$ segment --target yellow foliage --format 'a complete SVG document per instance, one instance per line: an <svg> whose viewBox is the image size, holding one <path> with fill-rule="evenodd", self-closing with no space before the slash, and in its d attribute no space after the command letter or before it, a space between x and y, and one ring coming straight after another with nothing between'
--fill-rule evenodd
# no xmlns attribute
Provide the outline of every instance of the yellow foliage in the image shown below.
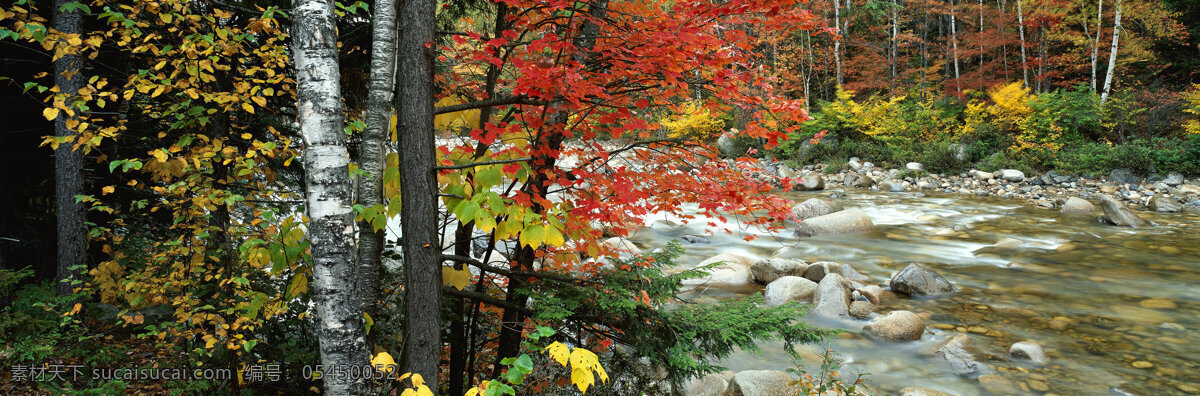
<svg viewBox="0 0 1200 396"><path fill-rule="evenodd" d="M467 110L436 115L434 119L434 127L440 130L448 130L469 129L474 128L479 124L480 112L479 108L478 109ZM466 100L456 95L451 95L440 100L436 103L436 107L443 107L456 105L466 103Z"/></svg>
<svg viewBox="0 0 1200 396"><path fill-rule="evenodd" d="M543 350L554 360L565 367L571 367L571 382L580 389L581 393L586 394L588 388L595 384L595 378L597 374L602 382L607 382L609 377L593 352L583 348L572 348L568 356L567 352L570 347L555 341Z"/></svg>
<svg viewBox="0 0 1200 396"><path fill-rule="evenodd" d="M668 138L683 138L700 141L711 139L721 132L725 126L724 121L718 118L700 102L693 101L685 103L680 107L680 112L668 115L659 120L660 125L668 130Z"/></svg>
<svg viewBox="0 0 1200 396"><path fill-rule="evenodd" d="M1198 117L1185 121L1183 126L1187 134L1200 134L1200 84L1193 84L1192 89L1185 93L1184 99L1186 100L1187 106L1184 111Z"/></svg>

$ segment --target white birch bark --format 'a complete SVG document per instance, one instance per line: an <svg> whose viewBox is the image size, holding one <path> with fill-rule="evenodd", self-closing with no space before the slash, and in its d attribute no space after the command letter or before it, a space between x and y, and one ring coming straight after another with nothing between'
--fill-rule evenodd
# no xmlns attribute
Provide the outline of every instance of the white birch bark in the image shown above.
<svg viewBox="0 0 1200 396"><path fill-rule="evenodd" d="M1115 72L1119 46L1119 39L1121 30L1122 0L1117 0L1114 21L1114 30L1112 43L1103 91L1101 95L1100 103L1104 104L1107 100L1111 92L1111 87Z"/></svg>
<svg viewBox="0 0 1200 396"><path fill-rule="evenodd" d="M1097 10L1097 22L1094 39L1092 40L1091 63L1091 87L1093 92L1098 91L1097 80L1098 58L1098 50L1100 45L1100 41L1102 33L1103 0L1099 0Z"/></svg>
<svg viewBox="0 0 1200 396"><path fill-rule="evenodd" d="M842 34L840 20L840 0L833 0L835 19L835 27L839 29L838 33L834 38L834 43L833 52L835 63L836 84L838 89L840 89L843 81L840 54L840 38Z"/></svg>
<svg viewBox="0 0 1200 396"><path fill-rule="evenodd" d="M956 89L960 95L962 91L959 64L958 38L956 32L956 15L954 1L950 0L950 26L953 63L953 67L955 79Z"/></svg>
<svg viewBox="0 0 1200 396"><path fill-rule="evenodd" d="M1026 51L1026 43L1024 26L1023 21L1023 12L1021 0L1017 0L1018 32L1019 30L1022 69L1024 81L1024 86L1027 90L1029 86L1029 81L1027 60Z"/></svg>
<svg viewBox="0 0 1200 396"><path fill-rule="evenodd" d="M358 203L365 207L383 203L382 175L385 169L385 144L389 135L395 73L397 24L396 20L397 4L395 0L376 0L372 27L371 72L367 107L365 111L365 127L359 155L359 167L366 174L358 184ZM357 261L357 286L360 302L367 312L371 312L377 291L384 239L384 230L376 231L367 221L359 222L359 239Z"/></svg>

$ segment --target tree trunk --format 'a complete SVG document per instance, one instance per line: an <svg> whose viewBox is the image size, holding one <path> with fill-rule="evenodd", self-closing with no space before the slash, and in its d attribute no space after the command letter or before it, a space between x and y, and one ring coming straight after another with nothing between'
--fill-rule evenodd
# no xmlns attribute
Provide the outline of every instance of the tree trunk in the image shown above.
<svg viewBox="0 0 1200 396"><path fill-rule="evenodd" d="M1021 60L1024 85L1025 89L1029 87L1028 65L1027 66L1026 46L1025 33L1023 19L1023 12L1021 0L1017 0L1018 32L1019 30Z"/></svg>
<svg viewBox="0 0 1200 396"><path fill-rule="evenodd" d="M401 184L405 295L404 299L405 313L404 370L423 376L432 389L436 389L441 355L441 246L438 233L437 185L433 169L435 165L433 75L434 51L431 46L434 40L436 0L406 0L401 3L399 22L403 36L399 45L399 76L401 104L399 108L399 156Z"/></svg>
<svg viewBox="0 0 1200 396"><path fill-rule="evenodd" d="M833 53L835 64L836 85L839 90L842 86L843 80L840 55L840 38L842 34L840 20L840 9L841 7L840 0L834 0L833 4L835 17L835 27L840 29L834 37Z"/></svg>
<svg viewBox="0 0 1200 396"><path fill-rule="evenodd" d="M890 88L893 93L896 87L898 76L898 67L897 65L899 61L898 54L898 36L899 14L899 5L898 0L893 0L892 3L893 6L891 15L892 23L891 41L890 45L891 55L890 75L891 79L889 83Z"/></svg>
<svg viewBox="0 0 1200 396"><path fill-rule="evenodd" d="M79 280L83 272L75 267L86 264L87 230L85 223L85 209L76 200L76 196L83 194L83 153L74 149L74 143L60 144L55 151L56 223L58 237L56 271L56 291L63 295L73 293L72 279ZM66 55L53 62L55 81L61 95L67 98L66 103L70 103L85 81L82 75L82 57L75 55ZM63 6L74 0L54 0L54 28L60 32L70 34L82 33L81 17L77 7L69 12L63 10ZM56 136L72 136L76 133L67 126L67 120L79 118L79 114L70 117L66 112L60 112L54 123Z"/></svg>
<svg viewBox="0 0 1200 396"><path fill-rule="evenodd" d="M1100 103L1104 104L1107 100L1111 92L1111 87L1115 72L1119 46L1119 39L1121 27L1122 4L1121 0L1117 0L1114 21L1114 30L1112 43L1103 91L1101 95Z"/></svg>
<svg viewBox="0 0 1200 396"><path fill-rule="evenodd" d="M1091 53L1091 87L1093 92L1097 92L1097 75L1098 53L1102 31L1103 0L1099 0L1097 10L1097 23ZM1086 21L1085 23L1085 31L1086 29Z"/></svg>
<svg viewBox="0 0 1200 396"><path fill-rule="evenodd" d="M306 199L313 264L312 297L316 310L318 325L316 331L320 346L321 364L328 370L369 364L369 356L361 308L354 290L356 280L346 275L354 272L354 218L352 206L351 181L348 172L349 158L343 128L340 81L333 6L333 0L295 0L292 15L292 50L296 66L298 125L305 144L304 154ZM336 395L359 394L365 390L365 381L342 375L326 375L324 379L325 394Z"/></svg>
<svg viewBox="0 0 1200 396"><path fill-rule="evenodd" d="M369 207L383 203L383 189L382 176L385 170L385 145L389 135L396 61L396 19L397 5L395 0L377 0L372 28L371 72L365 120L366 125L359 151L359 167L365 174L359 182L357 196L359 205ZM376 231L368 221L361 221L358 225L359 241L357 259L357 290L359 294L359 301L365 312L372 313L378 289L385 233L383 229Z"/></svg>
<svg viewBox="0 0 1200 396"><path fill-rule="evenodd" d="M953 69L957 93L961 95L962 92L960 75L959 62L958 42L956 30L956 21L955 4L952 0L950 2L950 30L951 36Z"/></svg>
<svg viewBox="0 0 1200 396"><path fill-rule="evenodd" d="M980 52L979 59L979 67L980 79L982 79L984 71L984 56L985 52L984 45L984 5L983 0L978 0L979 14L979 48Z"/></svg>

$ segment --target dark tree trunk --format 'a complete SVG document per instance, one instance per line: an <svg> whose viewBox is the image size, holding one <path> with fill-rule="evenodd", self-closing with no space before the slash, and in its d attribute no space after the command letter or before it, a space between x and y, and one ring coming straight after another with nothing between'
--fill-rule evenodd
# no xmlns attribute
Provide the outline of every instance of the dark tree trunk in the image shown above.
<svg viewBox="0 0 1200 396"><path fill-rule="evenodd" d="M58 237L56 275L56 289L59 294L70 294L74 291L70 279L79 279L82 273L75 267L86 264L87 236L84 207L76 201L76 196L83 193L83 162L82 153L73 149L74 144L62 144L55 151L56 216ZM77 55L66 55L53 62L55 82L59 89L59 93L69 98L77 93L85 80L82 75L82 58ZM71 11L64 11L62 7L74 0L54 0L54 28L63 33L78 34L82 32L81 17L77 7ZM78 117L78 113L73 117L61 111L54 122L56 136L71 136L76 133L66 126L68 120Z"/></svg>

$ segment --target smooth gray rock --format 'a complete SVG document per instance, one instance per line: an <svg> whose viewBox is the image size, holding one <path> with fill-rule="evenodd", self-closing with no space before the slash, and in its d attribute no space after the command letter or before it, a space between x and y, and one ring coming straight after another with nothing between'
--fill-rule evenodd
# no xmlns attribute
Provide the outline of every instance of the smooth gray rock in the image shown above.
<svg viewBox="0 0 1200 396"><path fill-rule="evenodd" d="M1185 180L1182 174L1178 172L1172 172L1167 175L1167 177L1162 181L1169 186L1178 186L1184 183Z"/></svg>
<svg viewBox="0 0 1200 396"><path fill-rule="evenodd" d="M855 289L859 294L865 298L873 304L879 304L883 293L883 289L876 285L870 285L862 287Z"/></svg>
<svg viewBox="0 0 1200 396"><path fill-rule="evenodd" d="M798 219L803 220L838 212L845 209L836 201L819 198L811 198L803 202L792 207L791 213Z"/></svg>
<svg viewBox="0 0 1200 396"><path fill-rule="evenodd" d="M825 189L825 182L822 176L816 174L804 175L799 179L794 181L792 185L792 191L817 191Z"/></svg>
<svg viewBox="0 0 1200 396"><path fill-rule="evenodd" d="M705 270L709 275L699 278L682 280L681 284L688 286L695 286L704 285L709 286L742 287L752 283L750 268L751 263L748 258L727 253L722 253L700 262L697 267L718 263L722 263L712 268Z"/></svg>
<svg viewBox="0 0 1200 396"><path fill-rule="evenodd" d="M870 316L876 309L875 305L867 301L854 301L850 303L849 312L850 316L859 319L868 319Z"/></svg>
<svg viewBox="0 0 1200 396"><path fill-rule="evenodd" d="M1148 209L1158 212L1164 212L1169 213L1182 211L1183 207L1179 202L1172 198L1161 195L1156 195L1151 198L1147 204Z"/></svg>
<svg viewBox="0 0 1200 396"><path fill-rule="evenodd" d="M1125 184L1139 184L1140 178L1135 175L1131 170L1123 168L1119 168L1111 171L1109 176L1110 180Z"/></svg>
<svg viewBox="0 0 1200 396"><path fill-rule="evenodd" d="M1000 178L1006 181L1011 182L1020 182L1025 180L1025 175L1021 171L1013 169L1007 169L1000 171Z"/></svg>
<svg viewBox="0 0 1200 396"><path fill-rule="evenodd" d="M853 267L848 264L841 264L839 267L840 274L846 279L852 281L867 281L869 278L856 271Z"/></svg>
<svg viewBox="0 0 1200 396"><path fill-rule="evenodd" d="M779 278L786 276L802 276L809 265L803 261L794 259L776 258L769 258L753 263L750 268L753 279L757 282L763 284L768 284Z"/></svg>
<svg viewBox="0 0 1200 396"><path fill-rule="evenodd" d="M925 330L926 326L923 320L917 315L909 311L900 310L890 312L885 316L876 319L869 324L863 327L863 332L874 340L894 342L911 341L920 339Z"/></svg>
<svg viewBox="0 0 1200 396"><path fill-rule="evenodd" d="M764 304L771 307L779 306L794 301L798 301L812 299L818 287L818 284L802 277L792 276L785 276L779 278L768 284L764 290Z"/></svg>
<svg viewBox="0 0 1200 396"><path fill-rule="evenodd" d="M828 317L846 317L849 313L849 308L851 291L846 280L837 274L827 274L819 283L813 297L814 306L809 313Z"/></svg>
<svg viewBox="0 0 1200 396"><path fill-rule="evenodd" d="M869 188L875 185L875 180L871 177L867 175L851 174L846 176L843 183L846 187L859 188Z"/></svg>
<svg viewBox="0 0 1200 396"><path fill-rule="evenodd" d="M1103 194L1099 194L1100 205L1106 219L1114 225L1136 228L1147 226L1146 221L1142 219L1114 198Z"/></svg>
<svg viewBox="0 0 1200 396"><path fill-rule="evenodd" d="M1032 341L1021 341L1023 342L1014 343L1009 350L1009 355L1017 359L1027 360L1037 364L1045 363L1047 359L1042 347L1038 344Z"/></svg>
<svg viewBox="0 0 1200 396"><path fill-rule="evenodd" d="M819 282L828 274L833 274L840 273L841 270L837 263L825 261L811 263L804 271L802 275L805 278L815 282Z"/></svg>
<svg viewBox="0 0 1200 396"><path fill-rule="evenodd" d="M684 235L679 238L687 243L694 244L708 244L712 241L707 237L702 235L688 234L689 235Z"/></svg>
<svg viewBox="0 0 1200 396"><path fill-rule="evenodd" d="M899 391L898 396L955 396L954 394L917 386L904 387Z"/></svg>
<svg viewBox="0 0 1200 396"><path fill-rule="evenodd" d="M804 220L796 227L795 235L803 237L868 232L874 231L875 227L868 216L862 211L854 209L849 209Z"/></svg>
<svg viewBox="0 0 1200 396"><path fill-rule="evenodd" d="M967 375L980 372L985 370L986 366L976 360L972 353L968 350L970 346L970 338L965 334L957 334L944 341L937 346L935 350L935 355L941 358L957 373L961 375Z"/></svg>
<svg viewBox="0 0 1200 396"><path fill-rule="evenodd" d="M918 162L908 162L906 165L906 169L910 171L921 171L925 170L924 165Z"/></svg>
<svg viewBox="0 0 1200 396"><path fill-rule="evenodd" d="M724 396L727 391L734 374L729 372L712 373L699 378L694 378L685 383L684 388L684 394L688 395L703 396Z"/></svg>
<svg viewBox="0 0 1200 396"><path fill-rule="evenodd" d="M774 396L790 394L796 391L792 384L792 379L786 372L771 370L749 370L736 373L729 382L729 386L725 394L727 396Z"/></svg>
<svg viewBox="0 0 1200 396"><path fill-rule="evenodd" d="M901 192L905 191L905 187L902 183L894 181L889 182L885 182L880 186L890 192Z"/></svg>
<svg viewBox="0 0 1200 396"><path fill-rule="evenodd" d="M1092 212L1096 210L1095 205L1088 201L1078 197L1071 197L1066 200L1061 209L1061 212L1066 213L1081 213Z"/></svg>
<svg viewBox="0 0 1200 396"><path fill-rule="evenodd" d="M922 264L916 263L911 263L899 272L891 279L890 284L892 291L907 294L911 296L936 295L954 292L955 288L944 277Z"/></svg>

